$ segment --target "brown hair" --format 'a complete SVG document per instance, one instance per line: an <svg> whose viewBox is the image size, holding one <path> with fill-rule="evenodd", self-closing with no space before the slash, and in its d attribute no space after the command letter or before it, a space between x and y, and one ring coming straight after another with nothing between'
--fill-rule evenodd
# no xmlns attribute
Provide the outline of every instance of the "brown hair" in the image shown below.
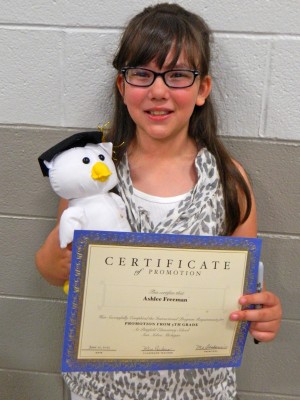
<svg viewBox="0 0 300 400"><path fill-rule="evenodd" d="M211 32L208 26L202 18L186 10L177 4L163 3L148 7L131 19L122 36L118 50L113 61L114 68L120 73L121 68L125 66L135 66L144 65L154 60L159 68L163 66L166 58L172 48L174 52L173 61L167 66L172 68L176 63L182 51L186 53L187 60L192 68L199 70L202 78L209 74L210 60L210 48ZM210 95L203 106L196 106L190 119L189 134L195 141L199 148L205 147L215 156L224 193L226 220L226 226L224 234L230 235L238 225L247 219L251 210L251 196L247 183L233 162L228 152L217 135L217 125L215 112ZM134 137L136 127L129 114L117 87L115 87L115 111L109 138L115 145L117 161L121 159L128 145ZM246 200L246 212L241 216L238 200L237 186Z"/></svg>

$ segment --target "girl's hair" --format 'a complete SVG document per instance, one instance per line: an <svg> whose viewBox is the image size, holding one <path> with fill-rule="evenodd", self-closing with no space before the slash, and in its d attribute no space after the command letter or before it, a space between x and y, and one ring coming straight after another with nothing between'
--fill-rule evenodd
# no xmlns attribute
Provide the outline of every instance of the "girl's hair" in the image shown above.
<svg viewBox="0 0 300 400"><path fill-rule="evenodd" d="M210 60L210 46L211 32L208 26L201 17L186 10L177 4L162 3L144 9L141 13L132 18L124 32L117 52L113 61L114 68L120 73L121 68L125 66L139 66L144 65L154 60L160 69L164 64L167 56L172 49L173 59L167 67L173 69L183 50L190 67L200 71L200 79L209 74ZM215 156L224 193L226 220L226 226L224 234L230 235L238 225L247 219L251 210L251 196L247 183L233 162L229 154L217 135L217 127L216 118L210 95L203 106L196 106L190 119L189 134L195 141L199 148L205 147ZM114 143L117 162L120 161L129 144L134 137L136 127L125 106L121 95L115 84L115 111L108 140ZM238 197L237 186L246 200L246 210L243 216L241 215Z"/></svg>

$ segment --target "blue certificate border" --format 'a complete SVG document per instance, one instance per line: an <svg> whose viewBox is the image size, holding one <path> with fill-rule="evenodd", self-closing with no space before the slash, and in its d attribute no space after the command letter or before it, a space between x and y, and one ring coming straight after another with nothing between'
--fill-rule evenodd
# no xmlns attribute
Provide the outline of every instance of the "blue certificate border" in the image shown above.
<svg viewBox="0 0 300 400"><path fill-rule="evenodd" d="M62 372L72 372L79 371L83 372L100 371L139 371L173 369L211 368L228 367L238 367L241 363L245 344L249 328L249 322L239 322L235 342L231 356L190 359L160 360L103 360L81 360L76 357L77 352L81 315L82 296L85 277L84 271L86 266L88 248L90 244L102 244L153 247L195 248L237 250L248 250L248 257L247 274L244 286L244 293L254 293L256 289L262 239L256 238L242 238L222 236L204 236L124 232L92 231L79 230L74 232L71 273L70 278L70 288L68 298L62 361Z"/></svg>

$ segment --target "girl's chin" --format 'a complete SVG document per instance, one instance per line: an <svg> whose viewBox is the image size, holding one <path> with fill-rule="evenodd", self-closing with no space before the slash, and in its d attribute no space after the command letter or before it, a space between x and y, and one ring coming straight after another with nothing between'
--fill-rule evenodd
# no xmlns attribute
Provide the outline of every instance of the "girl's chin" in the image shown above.
<svg viewBox="0 0 300 400"><path fill-rule="evenodd" d="M162 131L149 131L145 133L145 132L140 133L138 136L140 140L157 141L166 142L170 141L174 141L174 133L166 132L166 130Z"/></svg>

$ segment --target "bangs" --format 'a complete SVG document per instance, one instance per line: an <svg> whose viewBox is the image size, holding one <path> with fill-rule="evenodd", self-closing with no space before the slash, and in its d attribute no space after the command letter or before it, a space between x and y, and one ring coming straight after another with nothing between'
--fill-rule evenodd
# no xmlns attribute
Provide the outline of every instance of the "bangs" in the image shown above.
<svg viewBox="0 0 300 400"><path fill-rule="evenodd" d="M162 14L156 15L142 19L126 37L121 46L123 51L120 51L114 65L118 70L125 66L133 66L131 67L141 66L153 61L157 64L158 68L162 68L169 53L172 52L172 58L166 67L172 69L176 64L183 50L187 62L191 68L198 69L200 66L199 45L195 36L188 25L182 19L174 18L174 15Z"/></svg>

